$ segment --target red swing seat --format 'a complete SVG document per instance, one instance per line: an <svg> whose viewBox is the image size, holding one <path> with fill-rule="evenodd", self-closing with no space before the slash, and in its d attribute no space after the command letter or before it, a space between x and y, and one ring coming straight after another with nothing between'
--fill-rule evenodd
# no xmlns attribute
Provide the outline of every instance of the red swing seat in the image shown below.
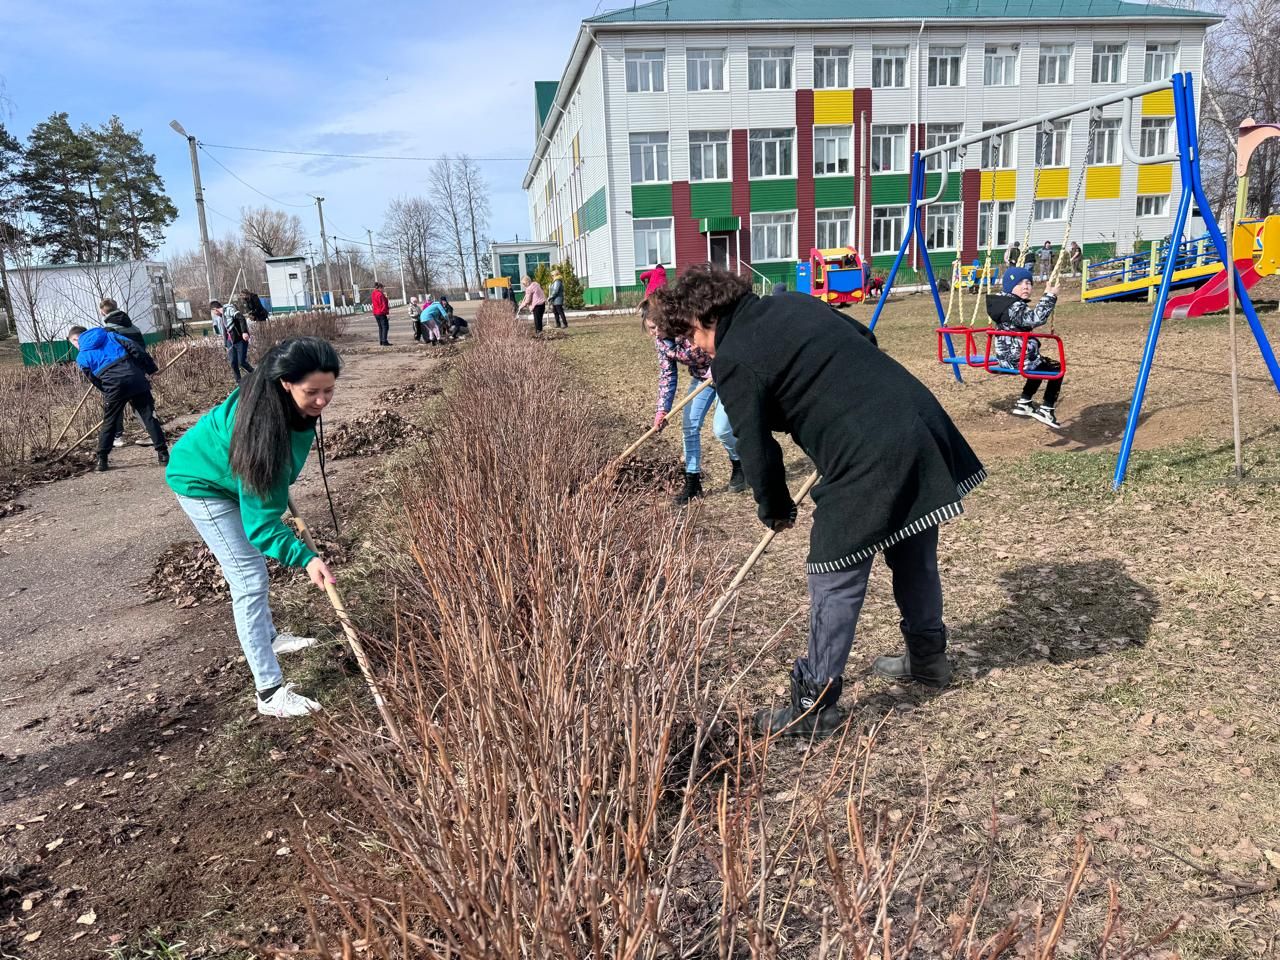
<svg viewBox="0 0 1280 960"><path fill-rule="evenodd" d="M983 369L990 373L1006 375L1015 375L1034 380L1061 380L1065 374L1067 364L1064 343L1059 335L1037 331L1006 331L993 328L978 328L945 326L937 328L938 360L947 365L964 365ZM1059 370L1027 370L1026 363L1029 341L1033 337L1040 342L1042 356L1044 346L1050 342L1056 345ZM996 336L1021 339L1021 346L1017 368L1002 363L994 352ZM947 347L949 337L964 337L964 348L953 356L949 355ZM976 337L984 334L986 338L985 350L978 351Z"/></svg>

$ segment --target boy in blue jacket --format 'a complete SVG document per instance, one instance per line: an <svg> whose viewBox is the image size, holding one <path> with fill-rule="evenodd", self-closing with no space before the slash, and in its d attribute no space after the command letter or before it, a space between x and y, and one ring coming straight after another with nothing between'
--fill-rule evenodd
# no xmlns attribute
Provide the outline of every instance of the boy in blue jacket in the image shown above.
<svg viewBox="0 0 1280 960"><path fill-rule="evenodd" d="M97 470L101 472L109 469L108 460L114 438L120 429L125 405L132 406L152 440L160 465L167 465L169 458L167 440L162 429L154 417L154 404L148 377L158 369L153 359L130 339L101 327L87 329L81 326L72 326L67 337L77 351L76 363L103 394L103 418L99 434Z"/></svg>

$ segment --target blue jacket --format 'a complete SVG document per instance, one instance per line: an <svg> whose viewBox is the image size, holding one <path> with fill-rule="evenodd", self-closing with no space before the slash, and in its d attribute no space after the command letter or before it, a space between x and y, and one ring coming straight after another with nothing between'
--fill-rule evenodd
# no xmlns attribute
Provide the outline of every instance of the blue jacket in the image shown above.
<svg viewBox="0 0 1280 960"><path fill-rule="evenodd" d="M123 391L127 397L150 390L146 375L156 371L155 362L129 339L99 326L85 331L80 337L76 362L94 384L105 393Z"/></svg>
<svg viewBox="0 0 1280 960"><path fill-rule="evenodd" d="M420 318L421 322L427 323L434 321L446 327L448 320L448 313L439 301L435 301L427 306L422 312Z"/></svg>

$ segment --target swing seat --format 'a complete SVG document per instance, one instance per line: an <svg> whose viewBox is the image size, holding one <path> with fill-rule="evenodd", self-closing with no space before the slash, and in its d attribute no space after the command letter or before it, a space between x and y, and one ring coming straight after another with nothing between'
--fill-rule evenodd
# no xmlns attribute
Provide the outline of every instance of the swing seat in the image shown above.
<svg viewBox="0 0 1280 960"><path fill-rule="evenodd" d="M1065 374L1067 365L1064 345L1061 337L1055 334L1036 331L1006 331L989 328L978 332L987 334L987 341L983 362L979 364L990 373L1020 376L1027 379L1049 381L1062 379ZM1027 370L1026 365L1029 342L1033 338L1039 341L1041 350L1040 355L1045 356L1044 347L1050 343L1055 343L1059 370ZM995 342L997 337L1017 338L1022 341L1017 368L1002 363L995 353Z"/></svg>
<svg viewBox="0 0 1280 960"><path fill-rule="evenodd" d="M975 334L986 333L981 329L977 330L964 326L944 326L937 329L937 349L938 359L941 363L953 366L965 365L980 368L986 367L986 356L978 349ZM953 357L947 349L949 337L963 337L963 347Z"/></svg>

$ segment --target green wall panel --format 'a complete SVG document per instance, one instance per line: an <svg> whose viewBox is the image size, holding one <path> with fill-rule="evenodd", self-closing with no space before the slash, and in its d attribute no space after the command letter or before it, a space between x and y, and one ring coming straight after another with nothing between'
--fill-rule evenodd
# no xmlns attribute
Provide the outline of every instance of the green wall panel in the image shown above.
<svg viewBox="0 0 1280 960"><path fill-rule="evenodd" d="M728 182L716 182L712 183L694 183L690 185L692 216L698 219L732 215L732 184Z"/></svg>
<svg viewBox="0 0 1280 960"><path fill-rule="evenodd" d="M815 208L838 208L855 206L856 200L856 186L854 177L817 177L815 181Z"/></svg>
<svg viewBox="0 0 1280 960"><path fill-rule="evenodd" d="M755 180L750 182L751 201L750 208L752 212L783 211L797 209L796 179L779 179L777 180Z"/></svg>
<svg viewBox="0 0 1280 960"><path fill-rule="evenodd" d="M910 174L878 174L871 177L871 204L878 205L905 204L909 202L910 194Z"/></svg>
<svg viewBox="0 0 1280 960"><path fill-rule="evenodd" d="M633 219L655 218L672 216L673 212L672 190L670 184L641 184L632 186L632 213Z"/></svg>
<svg viewBox="0 0 1280 960"><path fill-rule="evenodd" d="M948 175L947 188L940 200L950 202L956 202L960 201L961 183L961 176L959 172L954 172ZM931 197L937 194L941 181L941 173L926 174L926 196ZM905 196L904 202L910 198Z"/></svg>
<svg viewBox="0 0 1280 960"><path fill-rule="evenodd" d="M587 200L579 210L579 224L584 233L604 226L607 221L607 207L604 188L601 188Z"/></svg>

